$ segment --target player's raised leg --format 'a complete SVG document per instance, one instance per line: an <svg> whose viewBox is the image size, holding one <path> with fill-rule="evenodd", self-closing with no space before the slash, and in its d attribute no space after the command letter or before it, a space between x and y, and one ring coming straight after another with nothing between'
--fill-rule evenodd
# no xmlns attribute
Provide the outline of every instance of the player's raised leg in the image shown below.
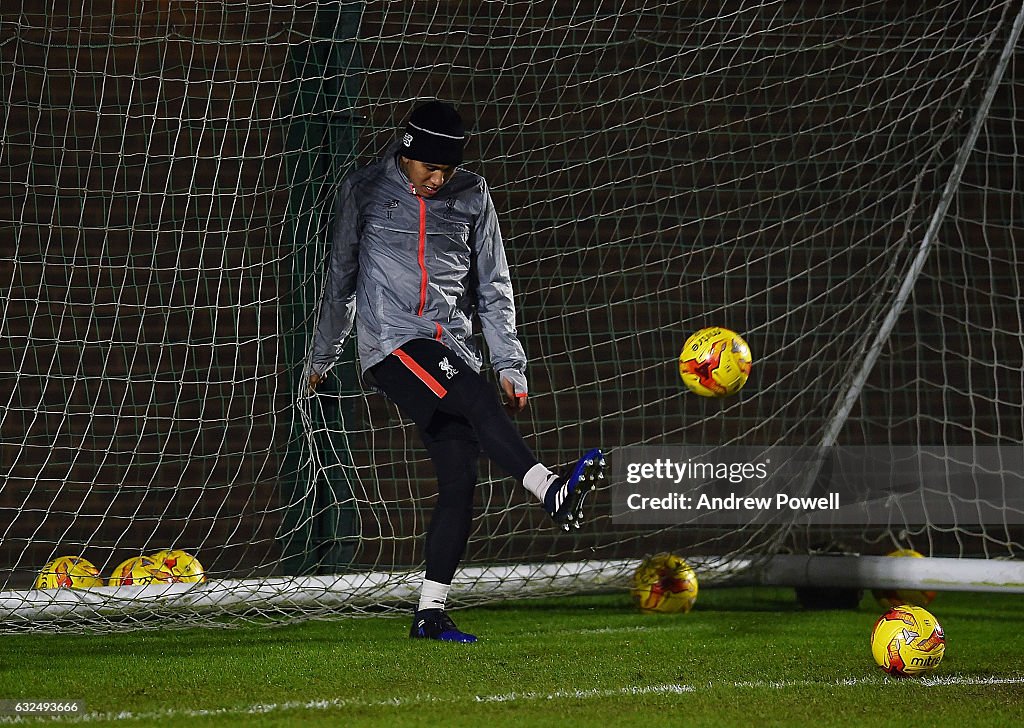
<svg viewBox="0 0 1024 728"><path fill-rule="evenodd" d="M585 453L565 475L561 477L553 473L541 464L534 466L523 478L524 485L540 499L551 518L567 532L571 527L580 528L584 520L584 500L605 481L606 460L601 450L595 448Z"/></svg>

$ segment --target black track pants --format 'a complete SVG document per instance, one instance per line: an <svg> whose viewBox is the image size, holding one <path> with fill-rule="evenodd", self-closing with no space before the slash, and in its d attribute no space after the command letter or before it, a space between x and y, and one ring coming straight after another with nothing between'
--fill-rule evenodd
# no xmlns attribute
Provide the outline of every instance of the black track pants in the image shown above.
<svg viewBox="0 0 1024 728"><path fill-rule="evenodd" d="M428 527L425 549L426 579L449 584L464 553L471 526L473 497L478 476L478 462L481 451L500 467L519 481L538 461L503 409L495 387L440 342L420 338L407 343L369 371L373 381L416 424L437 473L438 500Z"/></svg>

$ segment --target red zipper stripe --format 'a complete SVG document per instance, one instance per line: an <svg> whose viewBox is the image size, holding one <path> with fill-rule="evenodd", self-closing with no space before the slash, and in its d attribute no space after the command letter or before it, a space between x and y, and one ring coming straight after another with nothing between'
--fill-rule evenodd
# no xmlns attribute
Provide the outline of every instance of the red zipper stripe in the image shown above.
<svg viewBox="0 0 1024 728"><path fill-rule="evenodd" d="M419 305L417 316L423 317L427 295L428 276L425 261L426 231L426 204L422 197L417 196L417 200L419 204L419 229L418 252L418 261L421 273L421 279Z"/></svg>
<svg viewBox="0 0 1024 728"><path fill-rule="evenodd" d="M436 395L440 398L446 397L447 391L437 380L409 355L400 348L393 352L406 367L430 389Z"/></svg>

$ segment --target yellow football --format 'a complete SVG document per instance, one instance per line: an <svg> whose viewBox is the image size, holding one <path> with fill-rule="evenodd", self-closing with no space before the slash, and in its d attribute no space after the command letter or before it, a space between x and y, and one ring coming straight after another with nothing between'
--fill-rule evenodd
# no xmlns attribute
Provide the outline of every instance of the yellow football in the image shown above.
<svg viewBox="0 0 1024 728"><path fill-rule="evenodd" d="M34 585L36 589L77 588L90 588L104 586L99 570L90 562L81 556L63 556L52 560L44 566L37 578Z"/></svg>
<svg viewBox="0 0 1024 728"><path fill-rule="evenodd" d="M162 550L149 556L156 563L158 571L170 575L170 580L176 582L206 582L205 569L196 557L181 549Z"/></svg>
<svg viewBox="0 0 1024 728"><path fill-rule="evenodd" d="M944 657L945 641L943 629L934 616L923 608L910 605L899 605L888 611L877 620L872 630L870 640L872 654L877 665L890 675L903 677L920 675L936 668Z"/></svg>
<svg viewBox="0 0 1024 728"><path fill-rule="evenodd" d="M143 556L136 556L125 560L114 569L108 582L108 586L139 585L146 585L171 582L172 578L158 569L155 561L149 557Z"/></svg>
<svg viewBox="0 0 1024 728"><path fill-rule="evenodd" d="M718 326L699 330L687 339L680 354L678 364L680 375L684 383L692 392L705 397L724 397L736 394L745 384L751 371L752 359L749 347L742 337L730 330Z"/></svg>
<svg viewBox="0 0 1024 728"><path fill-rule="evenodd" d="M642 610L648 612L689 612L695 602L698 592L698 582L695 572L685 560L675 554L661 553L644 559L634 574L631 590L631 595L635 604Z"/></svg>

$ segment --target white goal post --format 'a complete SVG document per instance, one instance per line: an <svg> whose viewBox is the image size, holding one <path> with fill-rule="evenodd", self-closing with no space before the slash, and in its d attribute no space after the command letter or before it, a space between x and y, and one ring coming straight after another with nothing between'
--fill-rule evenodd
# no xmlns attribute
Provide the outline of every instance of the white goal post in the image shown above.
<svg viewBox="0 0 1024 728"><path fill-rule="evenodd" d="M191 614L197 618L230 616L239 622L263 622L269 614L293 615L306 611L371 609L386 605L407 605L416 601L423 571L401 572L364 572L331 576L304 576L119 587L0 592L0 611L7 624L62 631L75 623L79 629L107 619L135 618L142 627L192 626L188 620L167 621L170 617ZM998 593L1024 593L1024 561L939 558L913 559L851 555L775 555L767 560L754 562L738 558L692 557L701 567L697 575L702 588L721 586L770 586L859 589L912 589ZM472 567L460 569L452 583L453 597L466 604L586 592L626 591L641 561L633 559Z"/></svg>
<svg viewBox="0 0 1024 728"><path fill-rule="evenodd" d="M432 471L413 427L382 399L359 389L351 345L331 384L313 398L300 390L301 371L322 289L334 191L345 172L380 155L414 104L436 97L456 104L473 127L465 164L488 179L499 213L516 289L520 331L530 362L531 410L516 423L546 464L565 464L596 443L614 458L628 446L1024 448L1024 189L1017 145L1024 136L1020 2L940 2L924 7L873 1L733 4L622 1L397 4L350 0L142 4L96 1L88 13L12 0L0 12L0 631L216 626L406 608L422 570L421 540L433 503ZM985 517L815 526L795 515L783 523L633 525L613 521L611 489L597 493L587 528L565 536L505 474L483 466L468 552L453 595L454 604L622 587L639 558L666 549L685 555L710 582L1019 590L1024 514L1010 499L948 495L950 505ZM57 556L84 556L106 577L125 558L171 548L190 551L206 566L209 583L41 590L32 587L42 566ZM675 370L679 347L692 331L713 324L741 331L755 355L751 380L737 397L708 401L685 392ZM986 464L992 478L1008 489L1023 474ZM931 559L883 559L896 547L915 548ZM817 554L828 549L865 554L859 561Z"/></svg>

